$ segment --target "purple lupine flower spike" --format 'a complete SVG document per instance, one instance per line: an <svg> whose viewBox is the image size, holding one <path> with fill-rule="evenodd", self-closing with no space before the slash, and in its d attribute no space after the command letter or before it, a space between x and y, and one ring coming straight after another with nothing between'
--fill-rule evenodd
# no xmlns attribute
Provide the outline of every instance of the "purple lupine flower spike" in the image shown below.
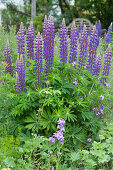
<svg viewBox="0 0 113 170"><path fill-rule="evenodd" d="M58 126L57 127L59 130L54 133L52 137L49 138L49 142L52 143L50 142L55 143L55 138L57 138L60 142L61 146L63 144L64 136L63 136L65 129L64 124L65 126L65 120L61 118L58 118L60 119L56 122L58 122Z"/></svg>
<svg viewBox="0 0 113 170"><path fill-rule="evenodd" d="M69 63L77 62L77 29L74 21L72 24L70 35L70 58Z"/></svg>
<svg viewBox="0 0 113 170"><path fill-rule="evenodd" d="M88 55L86 67L88 71L90 71L92 73L95 61L96 56L97 44L97 33L96 28L94 25L91 33L91 34L89 46L89 55Z"/></svg>
<svg viewBox="0 0 113 170"><path fill-rule="evenodd" d="M17 60L15 69L16 69L15 73L16 71L16 84L15 88L16 92L25 92L26 91L25 84L25 70L24 57L21 55Z"/></svg>
<svg viewBox="0 0 113 170"><path fill-rule="evenodd" d="M29 28L28 26L27 34L26 38L28 39L26 39L27 43L27 55L29 59L34 59L34 31L33 24L31 21Z"/></svg>
<svg viewBox="0 0 113 170"><path fill-rule="evenodd" d="M93 71L93 75L97 75L98 76L100 72L101 64L101 55L99 53L96 57L94 66Z"/></svg>
<svg viewBox="0 0 113 170"><path fill-rule="evenodd" d="M111 51L111 47L109 44L108 47L106 51L104 63L104 68L103 69L102 76L106 76L108 76L110 71L111 65L111 58L112 54ZM107 78L103 78L103 77L101 79L101 83L103 83L106 87L107 82L106 84L107 81Z"/></svg>
<svg viewBox="0 0 113 170"><path fill-rule="evenodd" d="M84 24L83 30L81 34L80 43L80 54L78 63L79 71L81 72L84 68L87 55L88 45L88 34L86 28L86 27Z"/></svg>
<svg viewBox="0 0 113 170"><path fill-rule="evenodd" d="M63 64L67 63L68 51L67 35L67 29L65 23L65 19L63 19L61 28L60 29L59 35L60 39L60 59L61 57L60 62L61 60L60 64L61 64L65 65Z"/></svg>
<svg viewBox="0 0 113 170"><path fill-rule="evenodd" d="M93 69L93 75L97 75L98 76L100 72L101 66L101 55L99 53L96 57L95 62Z"/></svg>
<svg viewBox="0 0 113 170"><path fill-rule="evenodd" d="M35 70L35 77L36 85L39 89L41 87L42 83L42 38L40 34L41 33L38 33L35 42L36 40L35 45L35 67L36 65Z"/></svg>
<svg viewBox="0 0 113 170"><path fill-rule="evenodd" d="M100 19L97 23L96 21L95 27L96 25L97 35L97 45L99 45L99 37L101 37L101 24Z"/></svg>
<svg viewBox="0 0 113 170"><path fill-rule="evenodd" d="M5 69L7 74L8 72L12 75L13 74L12 71L11 58L10 52L9 41L7 40L4 53L5 59Z"/></svg>
<svg viewBox="0 0 113 170"><path fill-rule="evenodd" d="M96 24L95 24L98 36L99 37L101 37L101 31L102 31L100 19L97 23L96 21Z"/></svg>
<svg viewBox="0 0 113 170"><path fill-rule="evenodd" d="M47 45L46 43L47 47L47 54L45 58L45 62L46 70L45 69L46 73L46 76L48 76L48 73L52 73L52 69L54 56L54 35L55 31L54 24L52 16L49 16L47 26L47 35L46 33L47 37Z"/></svg>
<svg viewBox="0 0 113 170"><path fill-rule="evenodd" d="M46 59L47 57L47 45L48 47L47 42L48 42L47 35L47 29L48 23L47 16L45 16L43 26L43 34L42 32L43 38L43 58Z"/></svg>
<svg viewBox="0 0 113 170"><path fill-rule="evenodd" d="M105 40L107 43L111 43L112 39L112 33L113 27L112 22L109 27L106 35Z"/></svg>
<svg viewBox="0 0 113 170"><path fill-rule="evenodd" d="M25 47L24 49L25 45L24 46L25 42L25 38L24 31L24 27L23 23L21 23L20 28L18 32L18 38L17 36L18 44L18 48L19 58L22 53L24 56L25 51Z"/></svg>

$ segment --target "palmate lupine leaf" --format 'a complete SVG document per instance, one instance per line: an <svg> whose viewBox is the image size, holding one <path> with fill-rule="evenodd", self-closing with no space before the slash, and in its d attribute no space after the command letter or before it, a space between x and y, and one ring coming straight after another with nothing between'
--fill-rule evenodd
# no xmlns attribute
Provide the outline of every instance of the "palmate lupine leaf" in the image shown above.
<svg viewBox="0 0 113 170"><path fill-rule="evenodd" d="M70 114L74 111L69 110L71 109L66 107L65 108L63 112L63 117L64 119L70 121L68 122L72 121L73 121L73 122L77 120L76 118L77 118L75 114Z"/></svg>
<svg viewBox="0 0 113 170"><path fill-rule="evenodd" d="M48 109L47 112L45 110L41 116L40 121L39 119L39 124L44 128L42 129L52 130L56 130L55 125L56 125L54 121L50 111Z"/></svg>
<svg viewBox="0 0 113 170"><path fill-rule="evenodd" d="M28 124L25 126L25 127L29 129L36 129L38 126L38 114L37 116L35 110L34 112L29 115L31 116L25 117L27 118L23 121L26 123Z"/></svg>

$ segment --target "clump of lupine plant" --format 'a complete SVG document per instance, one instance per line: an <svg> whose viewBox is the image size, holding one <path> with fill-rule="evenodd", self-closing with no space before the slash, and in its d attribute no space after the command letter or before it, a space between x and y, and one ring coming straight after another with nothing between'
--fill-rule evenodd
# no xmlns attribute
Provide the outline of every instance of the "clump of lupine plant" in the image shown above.
<svg viewBox="0 0 113 170"><path fill-rule="evenodd" d="M70 58L69 63L77 62L77 29L74 21L72 24L70 35Z"/></svg>
<svg viewBox="0 0 113 170"><path fill-rule="evenodd" d="M62 61L59 63L64 65L66 62L67 64L68 50L67 35L67 30L65 22L65 19L63 19L61 27L59 32L60 42L60 59L61 57L60 61Z"/></svg>
<svg viewBox="0 0 113 170"><path fill-rule="evenodd" d="M80 41L80 52L78 64L79 69L80 73L84 68L87 55L88 45L88 34L86 28L86 27L84 24L83 30L81 34Z"/></svg>
<svg viewBox="0 0 113 170"><path fill-rule="evenodd" d="M100 72L101 66L101 55L99 53L96 57L93 69L93 75L97 75L98 76Z"/></svg>
<svg viewBox="0 0 113 170"><path fill-rule="evenodd" d="M18 44L18 50L19 58L22 53L22 56L25 52L25 39L24 30L24 26L22 22L20 25L20 28L18 32L18 38L17 36Z"/></svg>
<svg viewBox="0 0 113 170"><path fill-rule="evenodd" d="M5 59L5 70L7 74L8 72L12 75L13 74L12 71L11 56L10 53L9 41L7 40L4 53Z"/></svg>
<svg viewBox="0 0 113 170"><path fill-rule="evenodd" d="M111 57L112 55L111 51L111 47L109 44L108 47L106 51L105 57L103 70L102 75L103 76L109 76L109 74L111 66ZM106 87L107 82L107 78L102 77L101 79L101 83L103 83Z"/></svg>
<svg viewBox="0 0 113 170"><path fill-rule="evenodd" d="M113 29L112 22L109 27L106 35L105 38L104 38L107 43L111 43L112 39L112 31Z"/></svg>
<svg viewBox="0 0 113 170"><path fill-rule="evenodd" d="M27 53L28 59L34 59L34 33L33 22L31 22L29 27L28 27L26 39L27 43Z"/></svg>
<svg viewBox="0 0 113 170"><path fill-rule="evenodd" d="M46 16L44 20L43 31L43 35L44 47L44 51L45 67L46 77L48 77L48 73L52 73L52 69L54 56L54 33L55 31L54 24L52 16L49 16L48 21Z"/></svg>
<svg viewBox="0 0 113 170"><path fill-rule="evenodd" d="M49 138L49 142L52 143L50 142L55 143L55 138L58 138L56 139L60 141L60 144L63 144L64 137L63 134L65 130L64 126L65 124L65 120L61 118L59 118L58 122L58 126L57 127L59 130L54 133L52 137Z"/></svg>
<svg viewBox="0 0 113 170"><path fill-rule="evenodd" d="M36 65L35 70L35 75L36 87L40 88L42 84L42 38L40 34L41 33L38 33L35 41L35 67Z"/></svg>
<svg viewBox="0 0 113 170"><path fill-rule="evenodd" d="M95 61L96 56L97 44L97 35L96 26L93 26L93 27L90 38L89 47L89 55L88 55L86 67L88 71L90 71L92 73Z"/></svg>
<svg viewBox="0 0 113 170"><path fill-rule="evenodd" d="M24 58L22 54L17 60L15 69L16 77L16 83L15 88L16 92L25 92L26 91L25 82L25 67Z"/></svg>

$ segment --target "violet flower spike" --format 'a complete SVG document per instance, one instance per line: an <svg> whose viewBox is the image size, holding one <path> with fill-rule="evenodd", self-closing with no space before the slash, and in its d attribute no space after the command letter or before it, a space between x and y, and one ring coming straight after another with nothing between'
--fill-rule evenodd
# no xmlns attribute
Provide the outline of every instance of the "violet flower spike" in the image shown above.
<svg viewBox="0 0 113 170"><path fill-rule="evenodd" d="M34 59L34 32L33 23L31 22L29 27L28 28L26 38L27 44L26 42L27 46L27 53L28 59Z"/></svg>
<svg viewBox="0 0 113 170"><path fill-rule="evenodd" d="M112 39L112 33L113 27L112 22L109 27L106 35L105 40L107 43L111 43Z"/></svg>
<svg viewBox="0 0 113 170"><path fill-rule="evenodd" d="M83 30L81 34L80 43L80 54L79 58L78 65L79 68L78 68L80 72L84 69L86 59L87 55L88 45L88 34L86 28L86 27L84 24Z"/></svg>
<svg viewBox="0 0 113 170"><path fill-rule="evenodd" d="M7 40L4 52L5 60L5 70L7 74L8 72L12 75L13 74L12 69L11 57L10 52L9 41Z"/></svg>
<svg viewBox="0 0 113 170"><path fill-rule="evenodd" d="M18 32L18 38L17 36L18 44L18 48L19 58L20 56L20 55L25 53L25 44L24 46L25 42L25 38L24 31L24 26L22 22L20 25L20 28ZM23 55L23 57L24 57L24 56Z"/></svg>
<svg viewBox="0 0 113 170"><path fill-rule="evenodd" d="M41 88L42 84L42 38L39 32L38 32L35 42L35 78L36 86L37 88Z"/></svg>
<svg viewBox="0 0 113 170"><path fill-rule="evenodd" d="M102 27L101 29L101 24L100 19L97 23L96 21L96 24L95 24L98 36L99 37L101 37Z"/></svg>
<svg viewBox="0 0 113 170"><path fill-rule="evenodd" d="M53 62L54 58L54 38L55 34L54 36L55 32L55 27L54 26L53 17L51 16L49 16L47 26L47 35L46 33L47 39L47 45L46 43L47 47L47 54L45 58L46 71L45 69L46 73L46 79L48 77L48 73L52 73Z"/></svg>
<svg viewBox="0 0 113 170"><path fill-rule="evenodd" d="M65 65L63 64L67 63L68 51L67 35L67 30L65 22L65 18L64 20L63 18L62 25L59 32L60 42L60 59L61 57L60 62L61 60L60 64L61 64Z"/></svg>
<svg viewBox="0 0 113 170"><path fill-rule="evenodd" d="M74 21L72 24L70 35L70 58L69 63L77 62L77 29Z"/></svg>
<svg viewBox="0 0 113 170"><path fill-rule="evenodd" d="M93 26L93 29L91 33L89 47L89 55L88 55L86 67L88 71L90 71L92 73L95 61L96 56L97 44L97 33L96 28L97 27Z"/></svg>
<svg viewBox="0 0 113 170"><path fill-rule="evenodd" d="M43 34L42 32L43 38L43 58L46 59L47 57L47 40L48 42L47 37L47 29L48 23L47 16L45 16L43 26Z"/></svg>
<svg viewBox="0 0 113 170"><path fill-rule="evenodd" d="M15 88L16 92L25 92L26 91L25 82L25 65L23 56L21 55L19 59L18 57L16 64L17 64L16 67L16 84Z"/></svg>
<svg viewBox="0 0 113 170"><path fill-rule="evenodd" d="M57 127L59 130L54 133L52 137L49 138L49 142L51 143L51 142L55 143L55 139L56 137L58 141L59 140L61 145L63 145L64 138L63 134L65 130L64 125L65 124L65 120L61 118L58 118L60 119L56 122L58 122L58 126Z"/></svg>
<svg viewBox="0 0 113 170"><path fill-rule="evenodd" d="M97 75L98 76L100 72L101 66L101 55L99 53L96 57L93 69L93 75Z"/></svg>
<svg viewBox="0 0 113 170"><path fill-rule="evenodd" d="M104 63L104 68L103 69L102 76L109 76L109 74L111 67L111 58L112 54L111 51L111 47L109 44L108 47L106 51ZM101 83L105 84L103 85L106 86L107 78L102 77L101 79Z"/></svg>

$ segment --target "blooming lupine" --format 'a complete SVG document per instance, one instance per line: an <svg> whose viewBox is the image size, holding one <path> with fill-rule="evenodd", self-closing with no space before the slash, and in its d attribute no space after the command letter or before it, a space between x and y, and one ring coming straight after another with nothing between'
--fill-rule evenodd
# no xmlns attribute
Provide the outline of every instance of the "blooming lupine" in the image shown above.
<svg viewBox="0 0 113 170"><path fill-rule="evenodd" d="M91 72L92 73L95 61L96 56L97 44L97 34L96 27L94 26L91 33L89 47L89 54L87 60L87 65L86 66L87 70Z"/></svg>
<svg viewBox="0 0 113 170"><path fill-rule="evenodd" d="M104 68L103 69L102 76L108 76L110 71L111 65L111 55L112 57L111 50L111 46L109 45L106 51L104 63ZM103 83L106 87L107 78L102 77L101 79L101 83Z"/></svg>
<svg viewBox="0 0 113 170"><path fill-rule="evenodd" d="M25 92L26 91L25 84L25 69L24 58L22 54L17 60L16 65L15 69L16 67L16 83L15 88L16 92Z"/></svg>
<svg viewBox="0 0 113 170"><path fill-rule="evenodd" d="M43 38L43 57L44 59L47 58L47 29L48 23L47 16L45 16L43 26L43 34L42 32Z"/></svg>
<svg viewBox="0 0 113 170"><path fill-rule="evenodd" d="M65 130L64 126L65 122L65 120L61 118L59 118L58 122L58 126L57 127L59 130L54 133L52 138L51 136L49 139L50 144L52 141L54 143L55 142L55 138L58 138L56 139L60 141L60 144L64 144L63 143L64 138L63 133Z"/></svg>
<svg viewBox="0 0 113 170"><path fill-rule="evenodd" d="M101 66L101 55L99 53L96 57L93 69L93 75L97 75L98 76L100 72Z"/></svg>
<svg viewBox="0 0 113 170"><path fill-rule="evenodd" d="M51 73L52 71L53 62L54 56L54 33L55 31L54 24L52 16L49 16L48 21L46 17L45 18L43 28L43 35L44 47L44 51L45 67L46 67L45 70L46 74L46 78L48 77L48 73Z"/></svg>
<svg viewBox="0 0 113 170"><path fill-rule="evenodd" d="M42 83L42 38L40 34L41 33L38 33L35 42L36 40L35 45L35 67L36 65L35 70L35 75L36 85L39 89L41 87Z"/></svg>
<svg viewBox="0 0 113 170"><path fill-rule="evenodd" d="M29 27L28 27L26 39L27 43L27 55L29 59L34 59L34 32L33 23L31 22Z"/></svg>
<svg viewBox="0 0 113 170"><path fill-rule="evenodd" d="M102 32L101 24L100 20L97 22L96 22L95 26L96 24L96 28L98 36L99 37L101 37L101 30Z"/></svg>
<svg viewBox="0 0 113 170"><path fill-rule="evenodd" d="M63 64L67 63L68 50L67 35L67 29L65 23L65 19L63 19L61 28L60 29L59 35L60 39L60 59L61 57L60 62L61 60L60 64L61 64L65 65Z"/></svg>
<svg viewBox="0 0 113 170"><path fill-rule="evenodd" d="M112 22L109 27L106 35L104 39L105 39L106 42L111 43L112 39L112 33L113 27Z"/></svg>
<svg viewBox="0 0 113 170"><path fill-rule="evenodd" d="M46 73L49 72L47 73L52 73L53 62L54 56L54 33L55 31L54 24L52 16L49 16L48 20L47 35L48 44L46 45L48 45L47 58L45 58L46 66Z"/></svg>
<svg viewBox="0 0 113 170"><path fill-rule="evenodd" d="M69 61L70 63L77 62L77 29L74 21L72 24L70 35L70 60Z"/></svg>
<svg viewBox="0 0 113 170"><path fill-rule="evenodd" d="M18 48L19 58L20 56L20 55L25 53L25 44L24 46L25 42L25 38L24 31L24 27L23 23L21 23L20 28L18 32L18 38L17 36L18 44ZM23 55L23 57L24 57L24 56Z"/></svg>
<svg viewBox="0 0 113 170"><path fill-rule="evenodd" d="M10 52L9 41L7 40L4 53L5 59L5 69L7 74L8 72L12 75L13 74L12 71L11 58Z"/></svg>
<svg viewBox="0 0 113 170"><path fill-rule="evenodd" d="M80 43L80 52L79 59L78 63L79 71L82 71L84 68L87 55L88 43L88 34L86 28L86 27L84 24L83 30L81 34Z"/></svg>

